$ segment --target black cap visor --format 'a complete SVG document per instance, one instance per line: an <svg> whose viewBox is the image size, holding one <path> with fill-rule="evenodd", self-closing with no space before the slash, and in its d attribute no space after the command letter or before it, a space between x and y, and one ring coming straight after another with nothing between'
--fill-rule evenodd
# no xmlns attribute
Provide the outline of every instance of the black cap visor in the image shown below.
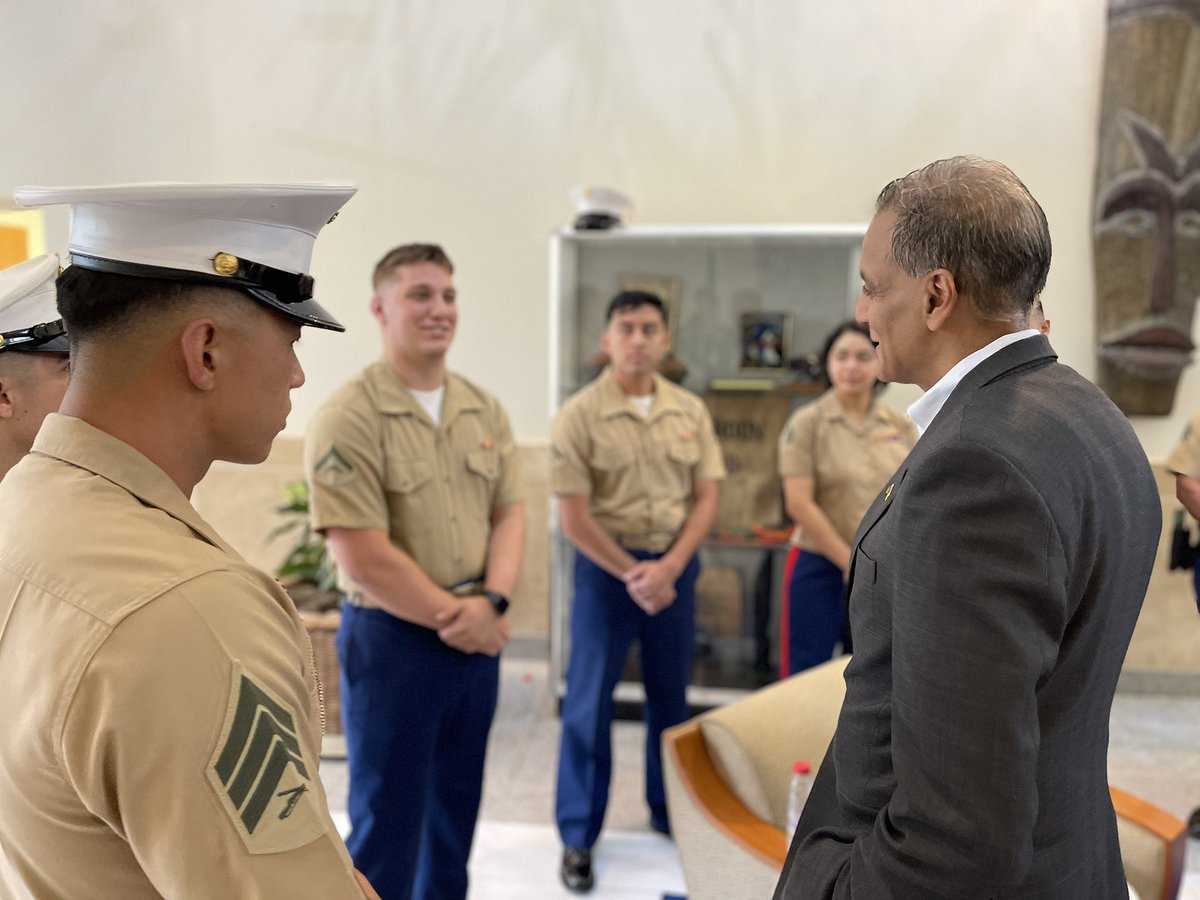
<svg viewBox="0 0 1200 900"><path fill-rule="evenodd" d="M0 352L12 351L17 352L40 352L65 354L69 353L69 342L61 319L42 324L29 328L0 333Z"/></svg>

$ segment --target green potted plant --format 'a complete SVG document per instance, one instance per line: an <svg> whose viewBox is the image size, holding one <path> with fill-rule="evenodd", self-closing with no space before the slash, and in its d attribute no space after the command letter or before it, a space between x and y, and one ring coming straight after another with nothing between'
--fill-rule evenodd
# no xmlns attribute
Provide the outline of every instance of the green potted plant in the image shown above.
<svg viewBox="0 0 1200 900"><path fill-rule="evenodd" d="M312 529L309 514L309 490L306 481L291 481L285 487L285 503L277 507L276 512L285 520L269 534L268 541L287 535L294 535L294 539L284 559L274 573L292 597L298 610L306 612L330 612L339 607L339 596L336 586L336 570L323 537Z"/></svg>

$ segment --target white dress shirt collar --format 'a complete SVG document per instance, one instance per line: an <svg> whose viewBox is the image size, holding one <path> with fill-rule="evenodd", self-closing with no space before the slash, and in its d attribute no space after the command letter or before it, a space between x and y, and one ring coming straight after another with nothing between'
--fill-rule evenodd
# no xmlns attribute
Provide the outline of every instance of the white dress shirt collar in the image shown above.
<svg viewBox="0 0 1200 900"><path fill-rule="evenodd" d="M918 400L908 407L907 414L913 420L921 434L925 432L963 378L985 360L1002 349L1020 340L1037 336L1041 333L1036 329L1026 329L1021 331L1005 334L959 361Z"/></svg>

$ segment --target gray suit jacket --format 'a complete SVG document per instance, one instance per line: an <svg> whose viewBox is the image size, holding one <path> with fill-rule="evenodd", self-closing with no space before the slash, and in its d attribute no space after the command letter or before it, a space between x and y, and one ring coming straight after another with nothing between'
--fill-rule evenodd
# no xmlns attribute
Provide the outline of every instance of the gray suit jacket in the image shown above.
<svg viewBox="0 0 1200 900"><path fill-rule="evenodd" d="M1102 900L1127 897L1107 779L1108 723L1117 678L1144 596L1161 529L1159 495L1144 453L1127 420L1093 384L1059 363L1044 336L1019 341L994 354L965 377L863 520L856 537L850 579L850 614L855 653L846 671L846 696L835 735L793 840L775 896L779 900L895 900L1015 898Z"/></svg>

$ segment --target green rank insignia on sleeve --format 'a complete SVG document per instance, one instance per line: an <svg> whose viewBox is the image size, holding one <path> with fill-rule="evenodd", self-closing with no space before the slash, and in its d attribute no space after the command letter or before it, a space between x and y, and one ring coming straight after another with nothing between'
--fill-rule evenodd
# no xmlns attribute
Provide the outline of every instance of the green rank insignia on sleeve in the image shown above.
<svg viewBox="0 0 1200 900"><path fill-rule="evenodd" d="M339 450L335 443L326 452L316 463L313 470L314 480L322 484L333 486L347 481L354 473L354 466Z"/></svg>
<svg viewBox="0 0 1200 900"><path fill-rule="evenodd" d="M206 774L250 853L279 852L300 847L326 832L320 801L312 798L315 770L306 762L295 717L288 707L239 669L235 670L223 729Z"/></svg>

